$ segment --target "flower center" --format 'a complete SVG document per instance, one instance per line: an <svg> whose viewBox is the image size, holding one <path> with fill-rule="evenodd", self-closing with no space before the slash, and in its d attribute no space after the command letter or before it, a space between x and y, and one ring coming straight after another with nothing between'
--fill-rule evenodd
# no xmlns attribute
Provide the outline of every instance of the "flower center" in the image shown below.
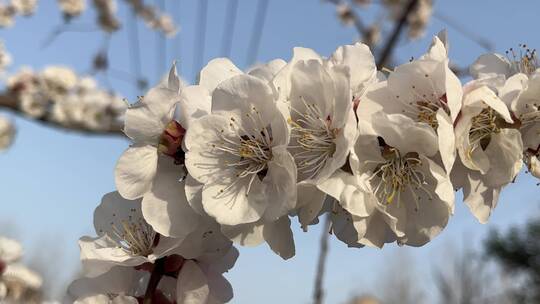
<svg viewBox="0 0 540 304"><path fill-rule="evenodd" d="M324 118L321 110L314 104L308 104L304 101L306 112L300 112L294 109L292 110L299 115L295 122L290 118L288 123L292 126L291 133L291 138L295 141L290 147L297 165L298 172L304 175L306 179L310 179L316 176L334 154L336 150L335 140L341 129L332 127L332 118L328 116Z"/></svg>
<svg viewBox="0 0 540 304"><path fill-rule="evenodd" d="M415 210L419 210L419 202L422 198L415 192L422 191L432 200L432 195L426 187L427 184L425 176L420 169L422 162L417 153L411 152L403 155L395 148L386 145L381 148L382 155L386 160L386 162L379 164L375 169L369 179L370 181L376 179L374 193L379 200L388 204L397 201L398 208L401 205L401 194L408 190L415 201Z"/></svg>
<svg viewBox="0 0 540 304"><path fill-rule="evenodd" d="M162 153L173 158L176 164L184 164L185 160L185 153L181 147L183 138L186 132L186 131L177 121L173 120L166 126L160 138L158 146L158 150Z"/></svg>
<svg viewBox="0 0 540 304"><path fill-rule="evenodd" d="M480 114L472 118L472 125L469 131L469 136L470 146L468 152L469 157L472 157L472 154L476 149L481 148L485 150L489 144L491 140L491 135L495 133L499 133L501 129L498 123L500 119L499 115L491 108L488 107L482 110Z"/></svg>
<svg viewBox="0 0 540 304"><path fill-rule="evenodd" d="M133 255L143 256L147 256L153 252L153 249L159 240L159 235L153 230L151 226L147 224L141 216L136 214L138 210L134 209L130 209L131 214L127 218L122 220L117 223L111 222L112 230L112 235L110 235L117 243L120 248ZM116 214L112 214L115 218Z"/></svg>
<svg viewBox="0 0 540 304"><path fill-rule="evenodd" d="M536 69L540 67L540 64L537 57L536 49L530 49L524 44L519 44L518 52L512 48L505 52L507 59L511 62L511 67L514 73L523 73L527 75L530 75L536 71Z"/></svg>
<svg viewBox="0 0 540 304"><path fill-rule="evenodd" d="M437 91L433 82L431 79L429 74L425 74L424 76L429 84L431 89L431 93L424 92L420 93L415 85L411 85L414 101L402 102L407 106L401 111L416 119L416 121L426 123L436 130L438 126L438 122L436 116L437 112L441 107L448 114L450 114L446 93L442 93ZM398 95L395 97L400 101L400 96Z"/></svg>
<svg viewBox="0 0 540 304"><path fill-rule="evenodd" d="M262 181L266 175L268 170L268 162L272 160L272 143L273 139L271 126L264 124L260 113L254 106L250 112L246 114L247 118L244 125L240 125L234 117L230 117L230 127L235 133L234 139L224 135L224 130L220 130L221 135L219 144L213 143L212 147L235 157L235 161L226 161L226 166L236 171L236 177L235 181L223 189L220 190L218 195L224 194L233 187L241 179L246 177L250 179L248 185L246 196L248 195L255 177Z"/></svg>
<svg viewBox="0 0 540 304"><path fill-rule="evenodd" d="M540 104L538 103L528 104L528 102L525 106L526 112L520 115L519 115L518 119L520 120L522 126L524 127L528 125L536 123L540 123Z"/></svg>

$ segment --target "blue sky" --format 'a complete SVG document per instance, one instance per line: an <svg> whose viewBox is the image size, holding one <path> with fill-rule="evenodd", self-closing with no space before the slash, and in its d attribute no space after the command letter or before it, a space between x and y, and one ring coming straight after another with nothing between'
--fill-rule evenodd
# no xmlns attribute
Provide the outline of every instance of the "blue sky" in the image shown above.
<svg viewBox="0 0 540 304"><path fill-rule="evenodd" d="M124 139L96 136L83 136L47 128L24 119L15 118L18 129L16 144L7 152L0 155L0 188L2 192L0 223L12 223L28 251L38 250L47 253L41 246L51 246L62 252L61 278L78 264L77 237L92 233L92 212L104 193L114 190L113 170L117 159L129 143ZM489 224L483 225L476 222L461 202L457 203L456 213L445 231L436 239L422 248L400 248L392 244L382 249L349 249L342 243L332 239L326 275L327 303L341 303L352 294L370 291L376 294L384 291L376 287L377 277L401 255L408 255L421 274L413 278L429 286L431 267L446 264L454 251L462 247L478 248L489 229L519 224L538 214L540 188L530 175L521 174L516 182L505 189ZM295 224L297 256L288 261L282 261L265 246L243 249L237 265L228 275L235 291L234 303L310 303L320 232L317 228L303 234ZM293 46L309 47L327 56L339 45L351 43L357 35L352 28L345 28L336 20L334 7L317 0L270 0L266 22L257 59L263 61L278 58L290 59ZM43 49L42 42L62 20L53 1L42 1L36 16L29 19L19 18L14 28L0 31L0 36L14 57L14 69L25 64L38 70L48 64L65 64L82 73L89 70L91 57L101 46L104 39L101 32L68 32L60 36L49 46ZM436 1L435 11L457 20L465 28L491 41L499 52L522 43L540 47L540 36L535 34L540 22L537 16L540 4L533 0L514 2L501 0L477 1ZM418 57L428 46L432 35L447 27L451 44L450 57L460 66L469 65L483 50L479 46L439 20L433 18L424 38L410 43L402 42L396 52L397 62L406 62L411 56ZM194 80L193 55L200 51L195 48L196 22L196 0L182 0L176 17L181 23L180 52L176 52L178 40L168 41L168 62L178 58L183 77L189 81ZM241 67L245 67L247 50L255 16L256 1L241 0L232 46L232 59ZM210 0L204 61L220 56L226 0ZM140 23L142 71L153 82L157 81L158 67L155 35ZM110 42L111 66L118 70L131 71L127 31L121 31L113 36ZM131 100L140 93L129 83L111 77L112 87ZM77 23L92 28L94 15L87 13ZM127 14L123 5L119 5L119 16L125 23ZM177 8L175 1L169 0L166 5L171 9ZM363 13L368 22L377 16Z"/></svg>

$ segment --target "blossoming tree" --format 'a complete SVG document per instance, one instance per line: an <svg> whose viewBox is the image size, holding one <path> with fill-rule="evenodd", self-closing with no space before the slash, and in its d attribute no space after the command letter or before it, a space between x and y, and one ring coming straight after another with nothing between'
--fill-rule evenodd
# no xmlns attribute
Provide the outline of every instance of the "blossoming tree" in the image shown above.
<svg viewBox="0 0 540 304"><path fill-rule="evenodd" d="M524 54L506 57L496 54L482 55L469 69L474 79L464 85L451 69L446 31L440 32L422 56L391 69L378 69L370 47L362 42L339 47L327 57L307 48L296 47L289 62L277 59L243 72L227 58L212 59L200 72L196 85L186 85L180 80L174 63L167 77L133 104L124 103L118 96L99 89L91 79L78 76L65 67L51 67L39 72L24 69L6 80L8 93L0 104L36 119L66 128L90 132L123 133L131 142L119 159L114 172L117 191L105 194L94 214L95 236L83 236L79 242L84 275L69 286L65 301L71 303L227 303L233 298L233 290L223 274L233 267L239 255L235 246L254 246L265 243L274 253L287 260L296 254L291 224L297 222L306 231L326 217L327 231L350 247L382 247L388 243L423 247L445 229L455 209L455 192L462 189L466 205L481 224L487 222L503 188L513 181L524 164L534 177L540 178L540 74L535 50L524 49ZM8 240L0 241L0 299L19 249ZM173 32L167 19L148 12L142 1L126 1L148 24L167 33ZM103 30L114 31L120 24L115 18L113 1L94 1ZM13 16L30 14L33 1L14 1L2 11L2 24L8 25ZM58 1L67 19L76 17L84 7L84 1ZM416 24L409 13L419 1L411 1L398 9L398 23ZM0 120L0 147L7 148L14 132L8 121ZM341 6L341 15L354 21ZM0 63L10 61L2 51Z"/></svg>

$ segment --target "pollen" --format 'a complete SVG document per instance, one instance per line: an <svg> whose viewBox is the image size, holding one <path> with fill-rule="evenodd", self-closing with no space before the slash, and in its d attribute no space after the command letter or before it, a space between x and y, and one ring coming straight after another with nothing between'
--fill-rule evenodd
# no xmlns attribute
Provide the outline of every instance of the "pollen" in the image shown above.
<svg viewBox="0 0 540 304"><path fill-rule="evenodd" d="M118 224L111 223L112 233L111 237L115 240L120 248L133 255L143 256L147 256L153 252L153 248L158 236L155 232L144 220L141 216L135 214L136 210L132 208L130 215L126 218L119 221Z"/></svg>
<svg viewBox="0 0 540 304"><path fill-rule="evenodd" d="M305 179L313 178L319 173L336 151L335 139L340 132L340 128L334 128L333 125L332 117L328 116L324 119L320 117L325 117L316 104L309 104L301 97L305 106L303 111L292 109L298 115L296 121L290 120L289 123L292 127L291 132L291 137L294 143L290 146L294 158L296 162L299 173L303 175Z"/></svg>
<svg viewBox="0 0 540 304"><path fill-rule="evenodd" d="M408 190L415 201L415 210L419 210L422 197L421 192L428 196L428 200L432 200L432 194L426 187L427 184L425 176L421 171L422 162L417 153L408 153L403 155L396 149L390 146L384 145L381 152L382 156L386 159L386 162L379 164L373 172L369 180L374 183L374 193L379 200L386 204L396 203L399 208L402 204L402 195Z"/></svg>

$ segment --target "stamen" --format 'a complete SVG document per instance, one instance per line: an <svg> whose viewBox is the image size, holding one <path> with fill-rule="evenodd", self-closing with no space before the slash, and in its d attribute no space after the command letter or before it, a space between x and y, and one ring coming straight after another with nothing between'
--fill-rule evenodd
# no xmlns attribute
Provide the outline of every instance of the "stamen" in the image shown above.
<svg viewBox="0 0 540 304"><path fill-rule="evenodd" d="M132 254L132 255L147 256L153 252L153 248L158 235L155 232L150 225L148 225L140 215L136 215L137 211L136 209L130 209L131 214L125 219L119 221L120 224L111 223L112 231L112 235L108 235L116 241L119 247L125 251ZM113 217L117 217L114 213Z"/></svg>
<svg viewBox="0 0 540 304"><path fill-rule="evenodd" d="M427 184L425 175L419 170L422 163L417 153L408 153L402 156L398 150L387 145L382 148L382 155L387 161L377 166L368 180L379 179L375 186L374 193L380 201L385 203L390 204L397 200L398 209L401 204L401 196L404 191L409 191L414 199L416 212L420 207L420 200L423 198L417 193L420 191L427 195L429 200L433 199L431 192L426 187Z"/></svg>
<svg viewBox="0 0 540 304"><path fill-rule="evenodd" d="M335 140L340 130L332 127L332 118L329 116L325 118L323 113L316 104L309 104L301 95L300 97L304 104L304 111L292 108L291 110L299 116L295 121L289 118L289 123L292 127L291 132L291 137L295 142L289 146L293 151L293 155L296 162L298 171L302 174L306 175L305 179L310 179L316 176L325 167L326 163L334 154L336 149Z"/></svg>
<svg viewBox="0 0 540 304"><path fill-rule="evenodd" d="M495 133L499 133L501 128L498 126L497 121L499 118L499 116L492 108L488 107L481 111L481 113L476 116L472 118L472 124L471 128L469 132L469 136L470 146L467 152L468 157L472 159L472 154L476 149L481 148L485 150L489 144L491 139L491 135Z"/></svg>
<svg viewBox="0 0 540 304"><path fill-rule="evenodd" d="M238 159L226 163L227 167L235 171L236 179L217 193L218 198L226 194L235 187L238 182L244 178L249 178L248 187L245 195L248 196L255 178L263 179L266 175L268 168L267 164L272 158L272 152L271 147L273 139L270 125L264 126L261 114L254 106L250 112L246 114L245 126L238 123L234 117L230 118L230 126L234 133L234 138L226 137L222 129L221 133L220 142L211 144L212 148L233 156Z"/></svg>
<svg viewBox="0 0 540 304"><path fill-rule="evenodd" d="M396 100L405 106L403 113L415 118L418 122L422 122L428 124L435 130L438 126L436 115L437 111L441 108L448 114L451 114L447 102L446 92L438 92L432 79L429 74L425 74L424 77L426 82L429 84L431 93L426 92L420 93L416 85L411 85L411 91L413 95L413 100L408 100L400 99L400 96L396 96Z"/></svg>
<svg viewBox="0 0 540 304"><path fill-rule="evenodd" d="M537 55L536 49L530 49L524 44L519 44L519 51L517 52L512 48L505 52L507 59L511 62L511 67L514 73L523 73L527 75L530 75L536 71L540 66Z"/></svg>

